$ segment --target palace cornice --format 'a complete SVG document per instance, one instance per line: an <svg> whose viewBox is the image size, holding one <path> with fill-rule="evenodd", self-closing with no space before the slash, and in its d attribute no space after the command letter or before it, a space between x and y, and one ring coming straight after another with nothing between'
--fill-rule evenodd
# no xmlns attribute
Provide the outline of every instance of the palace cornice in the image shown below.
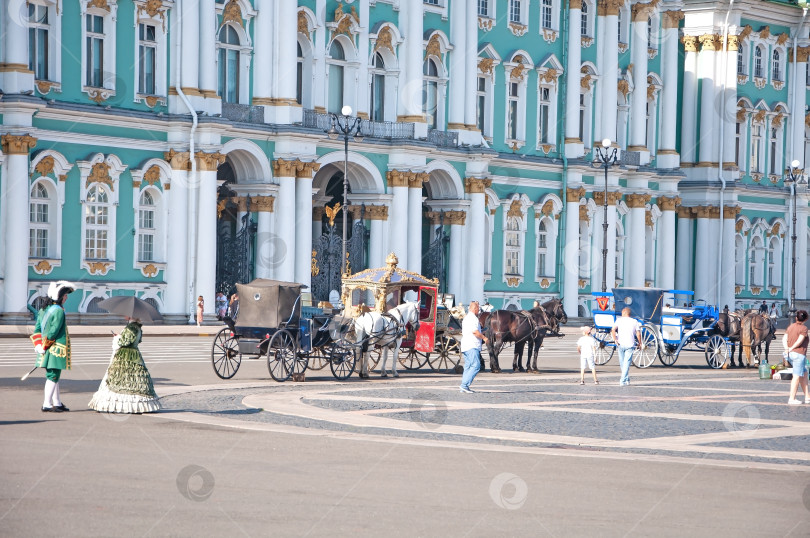
<svg viewBox="0 0 810 538"><path fill-rule="evenodd" d="M773 2L763 2L759 0L736 0L734 4L734 13L739 13L742 19L752 19L765 25L772 24L782 26L797 26L801 19L802 9L795 5L780 4ZM682 9L686 15L686 22L688 26L690 16L697 16L702 19L707 14L714 14L718 11L716 1L704 1L702 2L690 2L683 5ZM663 10L669 7L662 7Z"/></svg>
<svg viewBox="0 0 810 538"><path fill-rule="evenodd" d="M58 131L38 129L32 129L30 133L39 140L43 141L69 143L77 144L81 146L105 146L126 149L135 149L159 152L165 152L169 150L171 144L166 141L158 141L142 139L115 137L82 133L74 133L66 131Z"/></svg>

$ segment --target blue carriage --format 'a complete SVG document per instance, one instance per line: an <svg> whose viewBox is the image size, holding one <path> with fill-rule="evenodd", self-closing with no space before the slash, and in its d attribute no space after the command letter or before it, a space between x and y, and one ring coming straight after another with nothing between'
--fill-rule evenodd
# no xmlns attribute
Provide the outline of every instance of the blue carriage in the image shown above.
<svg viewBox="0 0 810 538"><path fill-rule="evenodd" d="M703 351L707 362L711 368L721 368L730 356L731 346L729 340L720 334L716 324L721 316L717 308L702 301L695 304L690 300L693 295L693 291L671 290L656 288L614 288L612 292L594 292L592 312L596 332L595 337L599 345L596 351L595 362L600 365L609 362L617 349L610 332L623 307L630 307L634 318L641 324L642 343L634 352L632 362L641 369L651 366L657 357L664 366L673 366L680 353L685 350ZM678 308L677 302L686 305Z"/></svg>

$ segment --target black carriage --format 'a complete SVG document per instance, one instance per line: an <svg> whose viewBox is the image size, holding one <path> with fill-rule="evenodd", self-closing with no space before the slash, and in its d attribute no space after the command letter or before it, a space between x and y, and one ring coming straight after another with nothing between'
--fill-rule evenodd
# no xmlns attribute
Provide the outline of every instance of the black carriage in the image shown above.
<svg viewBox="0 0 810 538"><path fill-rule="evenodd" d="M333 374L338 379L347 379L354 370L355 360L353 349L341 337L343 325L340 318L311 307L302 307L302 290L307 286L297 283L263 279L257 279L247 284L237 284L240 306L237 320L225 319L227 326L216 335L212 348L212 365L217 375L223 379L231 379L239 369L243 354L252 359L266 357L268 370L272 378L277 381L285 381L295 374L303 374L312 359L315 369L329 363Z"/></svg>

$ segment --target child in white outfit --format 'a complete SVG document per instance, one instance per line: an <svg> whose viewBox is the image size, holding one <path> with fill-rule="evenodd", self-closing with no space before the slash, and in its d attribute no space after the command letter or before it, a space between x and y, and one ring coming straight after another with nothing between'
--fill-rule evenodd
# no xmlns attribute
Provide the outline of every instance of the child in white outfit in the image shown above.
<svg viewBox="0 0 810 538"><path fill-rule="evenodd" d="M599 384L596 373L594 360L595 350L598 343L591 335L591 327L585 326L582 329L582 335L577 341L577 350L580 354L581 376L580 381L580 385L584 385L585 371L588 366L593 376L594 384Z"/></svg>

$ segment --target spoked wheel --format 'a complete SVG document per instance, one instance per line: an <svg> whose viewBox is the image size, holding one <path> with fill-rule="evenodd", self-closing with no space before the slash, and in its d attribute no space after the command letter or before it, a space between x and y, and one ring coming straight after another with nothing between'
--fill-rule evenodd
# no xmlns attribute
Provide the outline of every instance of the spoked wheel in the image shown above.
<svg viewBox="0 0 810 538"><path fill-rule="evenodd" d="M214 340L211 353L212 363L216 374L222 379L229 379L233 377L240 367L241 361L241 353L238 346L238 341L229 328L224 328L217 333Z"/></svg>
<svg viewBox="0 0 810 538"><path fill-rule="evenodd" d="M326 367L329 362L329 348L315 347L317 348L313 348L309 356L308 368L311 370L320 370Z"/></svg>
<svg viewBox="0 0 810 538"><path fill-rule="evenodd" d="M595 350L594 361L596 365L604 365L612 358L615 353L616 349L613 343L610 333L606 333L603 338L597 338L597 346Z"/></svg>
<svg viewBox="0 0 810 538"><path fill-rule="evenodd" d="M661 354L659 356L659 360L663 365L668 366L673 366L677 359L677 355L675 354L677 350L677 346L669 344L664 344Z"/></svg>
<svg viewBox="0 0 810 538"><path fill-rule="evenodd" d="M413 347L405 349L400 348L399 360L400 364L407 370L416 370L422 367L427 362L430 355L418 351Z"/></svg>
<svg viewBox="0 0 810 538"><path fill-rule="evenodd" d="M437 342L434 349L434 353L428 354L427 359L430 366L433 371L444 373L454 373L460 361L461 356L459 343L456 339L446 336L441 336Z"/></svg>
<svg viewBox="0 0 810 538"><path fill-rule="evenodd" d="M272 337L268 345L267 358L269 372L272 378L280 383L290 378L296 367L297 357L297 345L295 340L290 332L286 330L278 330Z"/></svg>
<svg viewBox="0 0 810 538"><path fill-rule="evenodd" d="M721 335L713 335L708 341L705 347L705 355L708 365L712 368L717 369L722 368L729 358L731 354L730 343L725 340Z"/></svg>
<svg viewBox="0 0 810 538"><path fill-rule="evenodd" d="M344 380L350 377L354 370L356 361L353 347L339 342L334 342L329 351L329 356L330 368L334 377L339 380Z"/></svg>
<svg viewBox="0 0 810 538"><path fill-rule="evenodd" d="M658 343L657 338L653 330L645 325L641 327L641 339L640 346L635 349L632 356L632 363L639 368L646 368L652 365L658 356Z"/></svg>
<svg viewBox="0 0 810 538"><path fill-rule="evenodd" d="M368 350L368 370L371 371L375 370L380 362L382 357L382 348L370 346Z"/></svg>

